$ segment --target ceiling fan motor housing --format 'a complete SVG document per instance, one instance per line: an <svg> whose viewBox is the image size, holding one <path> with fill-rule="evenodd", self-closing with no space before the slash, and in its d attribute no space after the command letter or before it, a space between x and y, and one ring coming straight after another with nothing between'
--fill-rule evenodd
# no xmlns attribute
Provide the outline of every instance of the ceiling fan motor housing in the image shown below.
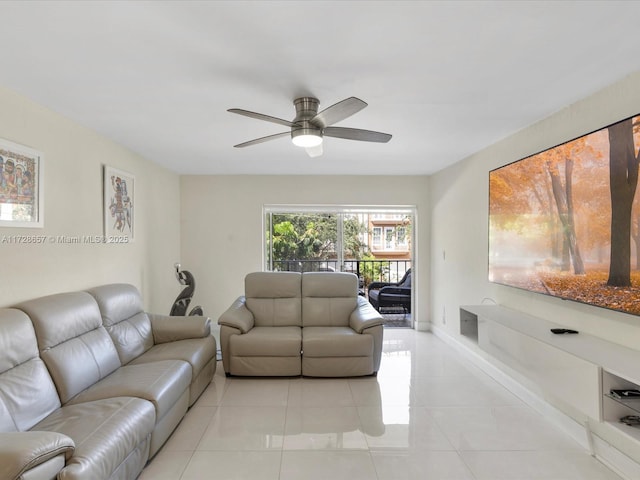
<svg viewBox="0 0 640 480"><path fill-rule="evenodd" d="M294 104L296 111L296 116L293 122L295 123L299 121L309 120L317 115L318 111L319 103L320 103L318 99L311 97L302 97L294 100Z"/></svg>
<svg viewBox="0 0 640 480"><path fill-rule="evenodd" d="M293 121L293 123L301 125L292 127L291 132L291 138L294 139L299 136L308 135L322 138L322 128L308 122L318 114L319 100L312 97L302 97L294 100L294 104L296 111L296 116Z"/></svg>

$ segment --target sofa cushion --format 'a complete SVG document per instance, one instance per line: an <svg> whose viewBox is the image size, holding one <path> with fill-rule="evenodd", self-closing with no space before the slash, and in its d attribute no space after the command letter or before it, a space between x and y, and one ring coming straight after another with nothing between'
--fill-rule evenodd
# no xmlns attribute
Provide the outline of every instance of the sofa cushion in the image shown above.
<svg viewBox="0 0 640 480"><path fill-rule="evenodd" d="M196 378L207 364L216 357L216 344L215 340L211 335L203 338L182 340L166 343L156 345L127 365L133 365L159 361L164 360L182 360L188 363L191 367L191 379Z"/></svg>
<svg viewBox="0 0 640 480"><path fill-rule="evenodd" d="M126 364L142 354L152 347L154 343L150 319L144 311L142 300L139 292L135 286L127 284L107 284L87 290L94 298L98 305L102 318L102 322L114 343L122 364Z"/></svg>
<svg viewBox="0 0 640 480"><path fill-rule="evenodd" d="M61 403L52 380L42 360L38 358L34 358L0 375L0 381L2 388L0 395L0 431L6 432L15 431L23 431L31 429L33 425L60 407Z"/></svg>
<svg viewBox="0 0 640 480"><path fill-rule="evenodd" d="M82 404L65 406L34 426L34 430L51 431L62 433L72 438L75 444L75 452L59 476L59 480L108 479L126 461L128 456L142 443L147 442L146 449L155 424L155 414L153 405L147 401L136 398L124 397L116 397ZM145 465L143 460L139 470Z"/></svg>
<svg viewBox="0 0 640 480"><path fill-rule="evenodd" d="M0 322L2 326L0 330L0 351L2 354L0 357L0 373L5 372L25 362L38 356L38 349L35 334L32 323L26 314L20 310L9 308L0 309Z"/></svg>
<svg viewBox="0 0 640 480"><path fill-rule="evenodd" d="M302 275L302 324L305 328L311 326L349 326L349 315L356 309L358 300L358 279L355 274L339 272L309 272Z"/></svg>
<svg viewBox="0 0 640 480"><path fill-rule="evenodd" d="M0 323L2 327L0 331L0 383L2 387L0 391L0 431L5 432L25 431L60 407L61 404L53 382L45 365L39 357L37 343L34 330L31 321L24 312L14 309L0 309Z"/></svg>
<svg viewBox="0 0 640 480"><path fill-rule="evenodd" d="M151 402L155 406L157 419L160 420L173 407L188 388L191 380L191 368L186 362L177 360L167 360L135 365L129 365L122 367L107 377L96 383L72 399L68 404L76 404L119 396L137 397Z"/></svg>
<svg viewBox="0 0 640 480"><path fill-rule="evenodd" d="M117 369L121 364L113 342L102 325L102 319L95 299L85 292L70 292L43 297L24 302L16 306L30 317L35 330L41 357L47 366L57 388L62 404Z"/></svg>
<svg viewBox="0 0 640 480"><path fill-rule="evenodd" d="M237 356L261 356L284 357L288 356L299 357L301 352L302 338L301 327L255 327L247 333L242 335L232 335L229 342L232 355Z"/></svg>
<svg viewBox="0 0 640 480"><path fill-rule="evenodd" d="M296 272L255 272L248 274L245 278L245 288L246 306L253 315L255 326L301 326L301 274Z"/></svg>
<svg viewBox="0 0 640 480"><path fill-rule="evenodd" d="M302 331L303 338L302 343L303 356L308 357L345 357L372 356L374 348L373 339L372 335L359 334L349 327L305 327Z"/></svg>

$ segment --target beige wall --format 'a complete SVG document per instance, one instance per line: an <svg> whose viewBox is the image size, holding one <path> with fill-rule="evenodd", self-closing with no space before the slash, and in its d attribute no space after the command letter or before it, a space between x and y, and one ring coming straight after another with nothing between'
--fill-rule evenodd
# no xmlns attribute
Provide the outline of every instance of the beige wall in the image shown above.
<svg viewBox="0 0 640 480"><path fill-rule="evenodd" d="M83 289L105 283L118 282L132 283L142 290L146 307L155 311L168 313L174 297L180 289L173 275L172 265L178 259L180 246L179 223L179 177L97 134L13 92L0 88L0 137L36 149L44 154L44 229L0 228L0 306L8 306L22 300L53 293ZM104 163L135 175L135 241L128 245L111 245L46 243L42 245L7 244L9 236L18 235L74 236L102 235L102 167Z"/></svg>
<svg viewBox="0 0 640 480"><path fill-rule="evenodd" d="M427 177L307 176L185 176L181 178L182 206L182 240L181 259L183 266L193 272L198 282L194 302L203 306L206 314L216 320L244 290L243 282L245 274L263 269L263 254L262 209L265 204L343 205L411 205L417 207L417 233L418 243L415 287L418 292L417 320L426 325L428 319L429 277L428 269L429 231Z"/></svg>
<svg viewBox="0 0 640 480"><path fill-rule="evenodd" d="M456 337L459 331L459 305L479 304L487 297L499 303L635 349L640 345L640 317L615 312L489 283L487 279L488 229L488 171L579 136L640 112L640 73L626 78L599 92L514 135L509 137L455 165L430 177L430 200L432 211L431 239L432 317L434 325L444 328Z"/></svg>

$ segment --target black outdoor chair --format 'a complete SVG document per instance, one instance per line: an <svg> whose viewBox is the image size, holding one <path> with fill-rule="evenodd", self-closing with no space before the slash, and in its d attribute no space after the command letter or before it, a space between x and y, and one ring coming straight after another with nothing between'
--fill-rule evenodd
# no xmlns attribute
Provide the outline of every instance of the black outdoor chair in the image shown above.
<svg viewBox="0 0 640 480"><path fill-rule="evenodd" d="M368 293L369 301L376 310L380 312L381 308L394 307L401 307L405 313L411 313L411 269L409 269L398 283L384 282L372 282L368 288Z"/></svg>

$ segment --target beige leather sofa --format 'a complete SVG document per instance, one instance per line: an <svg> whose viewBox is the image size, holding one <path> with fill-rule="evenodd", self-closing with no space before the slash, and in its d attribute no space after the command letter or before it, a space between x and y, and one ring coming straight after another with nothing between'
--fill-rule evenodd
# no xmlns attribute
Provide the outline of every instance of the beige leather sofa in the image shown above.
<svg viewBox="0 0 640 480"><path fill-rule="evenodd" d="M227 375L250 376L283 376L344 377L377 374L381 359L383 332L382 316L362 297L358 295L358 277L349 273L317 272L304 273L288 272L254 272L245 276L245 295L238 298L228 310L219 317L221 346L224 370Z"/></svg>
<svg viewBox="0 0 640 480"><path fill-rule="evenodd" d="M210 319L202 317L168 317L145 314L139 292L132 285L114 284L95 288L87 292L70 292L30 300L10 308L0 309L0 479L134 479L168 438L188 409L211 381L216 367L216 343L210 332Z"/></svg>

